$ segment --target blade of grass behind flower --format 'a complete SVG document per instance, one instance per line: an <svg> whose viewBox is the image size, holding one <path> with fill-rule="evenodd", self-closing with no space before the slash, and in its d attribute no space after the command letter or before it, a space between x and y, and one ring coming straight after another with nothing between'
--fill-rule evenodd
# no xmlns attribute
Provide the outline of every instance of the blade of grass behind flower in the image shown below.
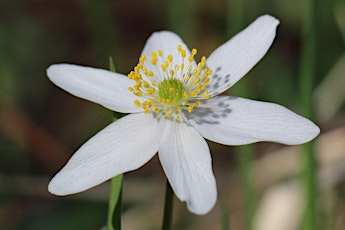
<svg viewBox="0 0 345 230"><path fill-rule="evenodd" d="M243 146L236 147L235 151L238 164L239 175L240 179L240 184L242 193L242 200L244 204L244 223L245 229L249 230L253 229L253 220L255 215L257 199L257 194L255 189L254 180L253 162L254 160L254 150L252 145L247 145ZM233 35L240 31L243 27L244 15L243 2L238 0L228 0L228 16L227 27L228 35ZM232 90L237 96L247 97L248 95L246 88L246 79L241 79ZM223 212L222 215L226 215Z"/></svg>
<svg viewBox="0 0 345 230"><path fill-rule="evenodd" d="M317 1L310 0L306 2L307 6L306 7L307 11L304 17L304 26L303 43L302 58L300 80L300 102L302 115L312 120L312 99L313 79L316 73L317 43L316 45L317 33L317 24L318 26L317 17ZM312 141L302 146L303 152L302 159L303 157L303 168L302 179L304 185L305 207L302 225L302 230L317 230L316 217L316 208L317 196L316 192L317 188L316 183L316 159L313 152L314 148Z"/></svg>

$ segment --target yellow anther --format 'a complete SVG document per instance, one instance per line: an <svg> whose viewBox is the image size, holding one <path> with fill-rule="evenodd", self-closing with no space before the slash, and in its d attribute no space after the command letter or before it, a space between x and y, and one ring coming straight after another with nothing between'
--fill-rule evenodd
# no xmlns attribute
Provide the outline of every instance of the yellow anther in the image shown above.
<svg viewBox="0 0 345 230"><path fill-rule="evenodd" d="M208 85L210 82L210 78L207 77L204 82L204 84Z"/></svg>
<svg viewBox="0 0 345 230"><path fill-rule="evenodd" d="M172 114L170 113L166 113L166 117L171 118L172 116Z"/></svg>
<svg viewBox="0 0 345 230"><path fill-rule="evenodd" d="M197 53L197 49L192 49L192 54L194 57Z"/></svg>
<svg viewBox="0 0 345 230"><path fill-rule="evenodd" d="M152 95L154 93L155 89L153 88L151 88L146 91L146 92L148 95Z"/></svg>
<svg viewBox="0 0 345 230"><path fill-rule="evenodd" d="M158 55L162 57L163 55L163 54L162 50L158 50Z"/></svg>
<svg viewBox="0 0 345 230"><path fill-rule="evenodd" d="M144 95L142 93L137 91L138 92L133 92L133 94L139 97L142 97Z"/></svg>
<svg viewBox="0 0 345 230"><path fill-rule="evenodd" d="M182 49L182 45L178 45L178 51L181 51Z"/></svg>
<svg viewBox="0 0 345 230"><path fill-rule="evenodd" d="M128 90L131 92L135 91L134 90L134 88L132 87L128 87Z"/></svg>
<svg viewBox="0 0 345 230"><path fill-rule="evenodd" d="M152 101L150 100L147 101L146 100L143 104L149 107L153 106L152 105Z"/></svg>
<svg viewBox="0 0 345 230"><path fill-rule="evenodd" d="M141 105L139 101L140 100L135 100L134 102L136 106L140 106Z"/></svg>
<svg viewBox="0 0 345 230"><path fill-rule="evenodd" d="M171 62L172 62L173 58L172 55L169 55L167 58L168 61Z"/></svg>
<svg viewBox="0 0 345 230"><path fill-rule="evenodd" d="M201 90L202 92L203 86L198 85L197 88L197 94L200 94Z"/></svg>
<svg viewBox="0 0 345 230"><path fill-rule="evenodd" d="M156 65L157 61L157 58L153 58L151 61L152 66L153 65Z"/></svg>
<svg viewBox="0 0 345 230"><path fill-rule="evenodd" d="M145 88L149 88L150 86L150 84L146 81L144 81L144 86Z"/></svg>
<svg viewBox="0 0 345 230"><path fill-rule="evenodd" d="M148 71L147 74L150 78L151 77L154 75L152 71Z"/></svg>
<svg viewBox="0 0 345 230"><path fill-rule="evenodd" d="M209 95L208 94L208 91L206 90L205 90L202 95L205 96Z"/></svg>
<svg viewBox="0 0 345 230"><path fill-rule="evenodd" d="M167 67L166 63L165 63L161 65L162 70L165 71L166 71Z"/></svg>
<svg viewBox="0 0 345 230"><path fill-rule="evenodd" d="M188 82L190 78L190 77L187 73L184 77L185 82Z"/></svg>
<svg viewBox="0 0 345 230"><path fill-rule="evenodd" d="M139 63L144 63L146 59L146 56L144 55L142 55L139 60L141 62Z"/></svg>
<svg viewBox="0 0 345 230"><path fill-rule="evenodd" d="M134 69L135 71L136 72L143 68L143 65L139 63Z"/></svg>
<svg viewBox="0 0 345 230"><path fill-rule="evenodd" d="M181 51L181 55L183 58L186 57L186 51L182 49Z"/></svg>
<svg viewBox="0 0 345 230"><path fill-rule="evenodd" d="M190 96L195 97L197 94L195 91L190 91Z"/></svg>
<svg viewBox="0 0 345 230"><path fill-rule="evenodd" d="M188 62L193 62L194 59L193 56L189 56L188 60L190 61Z"/></svg>
<svg viewBox="0 0 345 230"><path fill-rule="evenodd" d="M156 52L151 52L151 55L153 58L157 56Z"/></svg>
<svg viewBox="0 0 345 230"><path fill-rule="evenodd" d="M182 110L181 107L176 107L174 108L176 112L180 112Z"/></svg>
<svg viewBox="0 0 345 230"><path fill-rule="evenodd" d="M147 114L151 111L148 109L144 109L143 113L144 111L144 114Z"/></svg>

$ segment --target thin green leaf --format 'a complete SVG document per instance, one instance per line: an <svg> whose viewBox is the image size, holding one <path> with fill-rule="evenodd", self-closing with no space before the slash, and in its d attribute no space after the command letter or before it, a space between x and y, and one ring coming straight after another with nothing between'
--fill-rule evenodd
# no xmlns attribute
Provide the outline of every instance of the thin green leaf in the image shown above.
<svg viewBox="0 0 345 230"><path fill-rule="evenodd" d="M117 72L116 71L113 61L112 57L109 57L109 70L113 72Z"/></svg>
<svg viewBox="0 0 345 230"><path fill-rule="evenodd" d="M303 43L300 79L300 102L302 115L309 119L313 118L312 98L314 82L314 78L318 73L317 69L318 53L318 30L320 9L318 1L310 0L305 2L306 6L306 10L304 17L304 26ZM301 230L314 230L318 229L317 218L317 188L316 179L317 161L314 154L314 149L313 142L310 142L302 146L303 153L302 157L303 163L303 169L302 178L304 186L305 207Z"/></svg>
<svg viewBox="0 0 345 230"><path fill-rule="evenodd" d="M108 209L107 226L107 230L121 230L121 217L122 195L122 187L123 175L121 174L111 179L111 183L110 194ZM112 57L109 57L109 67L110 71L115 72L115 67L113 62ZM114 116L113 121L115 121L119 118L123 116L123 114L118 113L114 112Z"/></svg>
<svg viewBox="0 0 345 230"><path fill-rule="evenodd" d="M121 203L122 193L122 185L123 175L121 174L111 179L111 186L109 202L108 210L107 227L108 230L120 230L121 228L121 207L122 201Z"/></svg>

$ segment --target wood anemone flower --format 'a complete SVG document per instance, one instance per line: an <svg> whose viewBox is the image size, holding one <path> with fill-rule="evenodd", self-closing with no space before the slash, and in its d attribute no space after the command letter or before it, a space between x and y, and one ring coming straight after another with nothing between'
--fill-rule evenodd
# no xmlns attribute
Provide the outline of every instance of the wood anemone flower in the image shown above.
<svg viewBox="0 0 345 230"><path fill-rule="evenodd" d="M48 188L51 193L58 195L74 194L89 189L117 175L139 168L147 162L158 152L159 158L165 173L177 197L182 201L186 201L189 210L196 214L204 214L210 211L216 202L217 194L216 182L212 170L210 151L204 138L224 145L240 145L263 141L271 141L290 145L306 143L316 137L321 132L315 124L280 105L230 96L218 96L237 82L264 56L274 40L279 21L271 16L265 15L258 18L245 29L213 52L208 59L202 57L198 64L195 60L196 49L189 50L180 37L174 33L166 31L154 33L148 40L137 65L127 76L105 70L68 64L58 64L50 66L47 71L48 78L55 84L75 96L98 103L111 110L129 114L107 126L80 147L63 168L51 181Z"/></svg>

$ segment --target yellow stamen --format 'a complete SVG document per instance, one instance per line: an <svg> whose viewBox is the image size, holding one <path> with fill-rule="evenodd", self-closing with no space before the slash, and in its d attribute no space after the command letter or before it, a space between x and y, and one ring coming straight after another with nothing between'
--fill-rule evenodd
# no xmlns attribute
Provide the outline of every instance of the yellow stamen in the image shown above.
<svg viewBox="0 0 345 230"><path fill-rule="evenodd" d="M183 110L192 113L196 107L200 106L203 100L209 99L210 95L206 89L210 82L210 77L212 74L212 70L206 67L206 57L203 56L197 64L196 68L191 63L195 62L194 58L197 53L197 49L192 49L190 55L186 58L187 51L180 44L177 48L178 53L177 57L170 55L164 55L163 51L161 50L151 52L149 60L144 54L140 56L138 64L134 68L128 75L128 78L134 81L133 86L127 89L135 95L142 99L134 101L135 106L141 107L145 114L151 113L156 113L159 120L161 116L178 121L182 119L181 113ZM172 65L173 60L178 61Z"/></svg>

